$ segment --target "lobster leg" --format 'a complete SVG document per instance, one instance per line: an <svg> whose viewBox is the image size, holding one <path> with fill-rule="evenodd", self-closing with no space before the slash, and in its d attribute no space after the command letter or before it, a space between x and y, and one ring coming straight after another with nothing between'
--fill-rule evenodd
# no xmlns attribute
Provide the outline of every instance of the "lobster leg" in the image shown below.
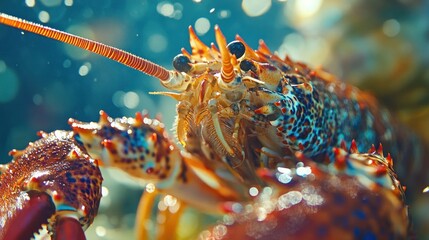
<svg viewBox="0 0 429 240"><path fill-rule="evenodd" d="M153 237L156 239L172 239L170 240L178 239L176 234L178 230L177 228L180 220L186 207L184 203L170 195L166 195L156 190L152 192L145 191L141 198L136 216L136 231L137 239L152 239ZM156 213L157 219L162 219L162 223L156 224L156 220L151 220L154 216L154 209L156 209ZM170 199L172 204L165 205L165 199L166 197ZM151 228L148 226L154 226Z"/></svg>
<svg viewBox="0 0 429 240"><path fill-rule="evenodd" d="M243 200L247 198L247 188L239 184L238 177L232 174L223 163L213 166L205 166L204 155L194 155L181 151L167 136L162 123L155 119L150 119L137 112L135 118L125 118L111 119L104 111L100 111L100 119L98 123L94 122L87 123L72 119L68 120L76 137L87 150L92 157L101 161L104 167L115 167L120 169L144 184L152 183L155 187L163 193L170 194L184 202L207 212L213 212L222 213L221 202ZM205 194L200 194L201 190L205 190Z"/></svg>
<svg viewBox="0 0 429 240"><path fill-rule="evenodd" d="M41 228L43 224L47 224L47 229L58 239L85 239L83 232L92 222L97 212L101 195L101 185L102 177L96 161L89 157L74 138L73 133L64 131L56 131L52 133L40 133L41 139L32 143L23 151L12 150L13 161L8 164L0 176L0 239L30 239Z"/></svg>
<svg viewBox="0 0 429 240"><path fill-rule="evenodd" d="M149 225L147 221L150 221L152 211L151 211L154 206L157 194L156 190L152 192L145 191L141 197L137 211L136 216L136 228L136 233L137 239L149 239L150 233L148 226Z"/></svg>
<svg viewBox="0 0 429 240"><path fill-rule="evenodd" d="M58 218L56 225L55 235L54 240L68 240L66 239L75 240L85 240L86 238L84 234L84 232L79 222L76 218L65 216Z"/></svg>
<svg viewBox="0 0 429 240"><path fill-rule="evenodd" d="M23 207L10 219L4 229L5 234L1 239L29 239L33 237L35 232L39 230L41 225L48 223L48 219L55 213L55 206L50 197L46 193L34 191L30 191L24 194L28 195L28 200L23 203Z"/></svg>

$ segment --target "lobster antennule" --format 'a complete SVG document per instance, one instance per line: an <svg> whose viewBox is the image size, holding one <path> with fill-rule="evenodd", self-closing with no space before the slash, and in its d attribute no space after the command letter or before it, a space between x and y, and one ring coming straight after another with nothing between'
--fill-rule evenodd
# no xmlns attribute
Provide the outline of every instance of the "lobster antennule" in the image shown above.
<svg viewBox="0 0 429 240"><path fill-rule="evenodd" d="M146 74L157 78L161 80L161 82L168 82L173 76L172 72L154 63L125 51L95 41L44 26L2 13L0 13L0 23L6 25L50 38L93 52L113 60L140 71Z"/></svg>

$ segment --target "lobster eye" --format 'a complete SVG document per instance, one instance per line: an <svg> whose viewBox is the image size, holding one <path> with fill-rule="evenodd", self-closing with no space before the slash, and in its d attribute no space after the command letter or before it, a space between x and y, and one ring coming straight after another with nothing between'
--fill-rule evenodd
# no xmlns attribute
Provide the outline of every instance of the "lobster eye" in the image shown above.
<svg viewBox="0 0 429 240"><path fill-rule="evenodd" d="M237 59L243 56L245 52L245 47L243 43L239 41L233 41L227 45L227 47L231 54L235 55Z"/></svg>
<svg viewBox="0 0 429 240"><path fill-rule="evenodd" d="M177 71L182 72L188 73L191 69L191 67L190 63L191 63L189 58L182 54L180 54L175 57L174 56L173 62L173 66Z"/></svg>
<svg viewBox="0 0 429 240"><path fill-rule="evenodd" d="M246 72L250 70L254 71L255 73L256 69L255 65L251 61L247 60L244 60L240 62L240 66L241 70L245 71Z"/></svg>

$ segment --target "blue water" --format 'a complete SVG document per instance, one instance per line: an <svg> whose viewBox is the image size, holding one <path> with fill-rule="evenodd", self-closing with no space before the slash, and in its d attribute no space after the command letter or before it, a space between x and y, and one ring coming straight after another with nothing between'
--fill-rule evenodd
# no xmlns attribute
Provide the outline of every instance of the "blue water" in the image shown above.
<svg viewBox="0 0 429 240"><path fill-rule="evenodd" d="M37 139L35 133L40 130L51 131L58 129L68 129L67 121L70 117L86 121L98 121L98 112L101 108L114 117L125 116L133 116L136 111L148 109L151 114L161 113L169 129L173 124L175 102L165 97L148 95L148 91L158 91L163 90L157 80L99 56L83 52L55 41L0 25L0 73L5 69L0 77L0 163L9 161L8 151L14 148L23 149L28 142ZM274 2L269 11L259 17L250 17L245 14L239 1L204 1L197 3L190 1L177 2L145 1L75 1L72 6L65 6L64 1L37 1L34 7L27 6L24 1L0 1L0 11L15 16L40 23L44 16L49 15L49 21L43 24L62 30L71 31L78 29L82 35L82 29L90 29L94 33L86 36L123 49L151 60L168 68L172 68L171 62L183 46L190 52L188 32L188 25L194 26L198 18L206 18L210 23L210 30L200 37L207 45L214 41L213 26L218 23L229 41L233 41L235 34L239 34L255 49L259 39L263 38L267 44L275 49L282 43L284 36L293 30L287 26L282 13L284 3ZM121 101L125 94L132 92L129 97L138 96L139 103L132 102L128 108ZM84 70L89 63L90 71L84 76L79 75L79 69ZM52 2L55 6L46 6L42 2ZM176 13L168 15L171 6ZM168 8L164 13L159 7Z"/></svg>
<svg viewBox="0 0 429 240"><path fill-rule="evenodd" d="M377 72L377 80L384 79L389 81L363 82L371 91L379 91L386 104L393 103L399 105L406 100L405 107L429 103L427 93L429 89L427 68L429 60L429 1L393 1L379 1L377 5L371 1L363 0L350 7L346 1L339 1L310 18L297 19L292 17L289 4L295 1L272 1L271 7L261 16L251 17L245 12L240 1L223 0L181 1L128 0L121 1L107 0L100 1L88 0L48 0L36 1L34 7L30 0L0 1L0 12L38 22L45 21L44 25L80 34L131 52L171 69L173 57L180 53L182 47L190 51L187 26L202 26L201 38L207 45L214 41L213 26L218 23L229 42L238 34L253 48L257 48L258 40L263 39L270 48L284 53L285 42L296 45L286 50L296 59L309 61L315 65L321 64L342 77L357 76L362 79L371 80L372 73ZM61 43L5 26L0 26L0 163L9 162L11 158L6 154L13 148L22 149L30 142L37 139L36 132L42 130L47 132L59 129L69 129L67 122L69 117L85 121L98 121L98 111L102 109L113 117L133 116L136 111L147 109L154 116L160 112L168 130L174 121L176 102L166 97L149 95L148 92L164 90L157 80L102 57L84 52ZM409 67L392 75L378 60L400 58L402 53L394 54L405 46L410 48L412 52ZM115 205L108 211L130 205L134 207L138 200L138 191L133 198L127 193L122 193L123 199L112 200ZM390 79L409 69L413 70L408 76L415 77L398 88L396 82ZM417 97L408 95L398 96L395 91L404 93L423 88L428 89ZM308 0L314 5L303 7L309 15L320 0ZM380 43L380 35L371 34L383 32L390 36L386 44ZM296 31L296 26L307 38L291 34ZM202 23L210 23L210 29L206 32ZM125 210L133 214L135 208ZM339 37L341 42L330 41ZM340 62L332 67L329 63ZM322 37L326 42L317 42ZM413 79L422 79L419 83Z"/></svg>

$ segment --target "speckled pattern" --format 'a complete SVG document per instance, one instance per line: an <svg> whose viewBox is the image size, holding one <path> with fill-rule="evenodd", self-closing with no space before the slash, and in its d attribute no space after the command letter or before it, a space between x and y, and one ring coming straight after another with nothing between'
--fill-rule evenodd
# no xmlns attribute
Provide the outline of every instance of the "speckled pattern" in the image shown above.
<svg viewBox="0 0 429 240"><path fill-rule="evenodd" d="M75 212L75 216L80 220L82 226L86 227L90 225L97 213L101 195L101 188L102 178L101 173L95 160L91 159L73 138L73 133L65 131L56 131L48 134L41 133L42 137L40 140L30 143L28 147L21 151L13 150L11 153L13 157L13 161L8 164L7 167L0 176L0 219L1 227L7 228L7 219L13 216L15 212L20 210L19 202L23 191L35 190L48 193L51 197L57 209L57 214L61 214L61 210Z"/></svg>
<svg viewBox="0 0 429 240"><path fill-rule="evenodd" d="M173 145L167 137L162 123L155 119L150 119L138 112L136 118L123 118L113 119L109 117L102 110L99 122L86 123L75 120L68 120L75 133L75 137L77 141L81 142L90 155L95 158L100 159L104 165L121 169L133 176L148 181L152 180L154 182L163 180L169 178L178 163L179 156L177 151L177 147ZM179 178L175 181L181 181Z"/></svg>
<svg viewBox="0 0 429 240"><path fill-rule="evenodd" d="M400 178L407 178L407 167L412 161L419 162L418 142L412 134L401 128L387 111L379 105L371 95L343 82L321 69L311 69L304 64L293 61L287 57L282 60L261 41L258 50L253 50L239 37L228 45L220 30L215 28L218 48L205 46L190 29L191 53L184 51L174 61L176 70L184 72L190 79L186 90L173 97L179 100L177 127L178 138L189 152L204 152L208 162L215 156L219 156L243 177L243 183L258 188L261 193L248 204L238 203L241 207L226 225L225 239L241 238L268 239L281 239L289 237L293 239L341 238L348 239L402 239L409 235L408 212L393 165L399 170ZM272 201L278 202L282 195L297 192L305 197L308 191L312 191L310 198L289 209L270 209ZM290 172L291 182L284 184L252 174L259 172L262 166L275 172L284 167ZM311 174L303 177L296 165L296 154L303 155L311 166ZM395 156L395 166L389 156L384 159L382 147L377 151L370 146L380 143ZM351 155L336 147L351 145ZM262 193L266 185L274 194L268 197ZM223 227L218 225L207 237L216 235ZM372 156L358 153L369 148Z"/></svg>
<svg viewBox="0 0 429 240"><path fill-rule="evenodd" d="M112 119L102 112L98 123L84 123L71 119L70 123L74 133L68 133L68 139L88 151L89 155L109 166L115 166L140 179L161 184L155 185L203 212L224 210L232 213L223 217L223 223L203 233L203 237L227 238L274 239L287 238L294 239L342 238L347 239L402 239L409 236L409 221L402 188L392 167L398 168L399 178L408 178L410 166L419 161L418 143L412 134L401 128L385 110L368 94L346 84L320 69L311 69L304 64L286 58L282 60L261 41L258 50L251 49L239 36L228 45L219 27L215 26L216 45L206 46L198 38L193 29L189 27L191 54L185 50L173 60L174 72L141 60L143 64L150 64L150 69L142 71L154 76L153 71L162 73L161 84L174 92L157 92L177 100L176 136L184 149L183 153L169 140L159 122L138 115L134 118ZM73 184L81 184L78 192L88 195L99 188L88 185L91 181L81 175L88 172L77 172L77 176L64 170L59 176L66 176L63 180L72 185L65 200L76 192ZM381 142L397 159L394 165L390 155L383 156L383 147L371 147L368 153L359 153L358 144L363 150ZM145 203L145 221L149 218L150 205L157 206L153 198ZM38 187L39 180L29 182ZM349 153L345 149L345 145L351 145ZM414 185L420 187L425 178ZM74 153L70 156L82 156Z"/></svg>
<svg viewBox="0 0 429 240"><path fill-rule="evenodd" d="M350 145L353 139L358 143L361 152L373 145L383 144L384 148L395 157L395 168L401 181L408 186L408 193L418 194L428 181L427 176L413 180L408 176L417 175L424 176L423 168L415 168L420 162L427 162L419 141L413 133L402 126L368 93L361 91L319 68L313 69L302 63L293 61L288 57L281 59L276 53L272 53L262 40L257 50L252 50L240 36L227 45L226 40L219 28L215 29L218 48L205 46L199 39L190 27L190 38L191 52L184 51L173 60L173 65L186 76L179 93L161 93L179 100L176 130L178 139L190 153L203 153L209 161L215 156L219 156L241 175L248 184L260 184L253 173L260 166L274 168L278 166L291 164L288 158L300 151L315 161L326 164L334 160L332 149L343 144ZM165 84L167 88L176 89Z"/></svg>
<svg viewBox="0 0 429 240"><path fill-rule="evenodd" d="M215 204L228 200L242 200L244 187L240 185L236 187L230 187L232 176L227 172L223 177L217 176L212 168L201 164L202 156L196 156L182 153L177 145L170 140L165 131L164 126L158 119L151 119L139 112L137 113L135 118L118 118L114 119L108 116L104 111L100 111L100 121L88 123L70 119L69 123L73 129L74 137L86 150L93 157L100 160L101 164L106 167L113 167L121 170L143 185L150 184L162 193L171 194L189 204L211 211L218 212L220 208ZM194 171L201 172L205 175L203 179ZM222 168L218 166L216 170L220 172ZM238 179L234 179L232 183L237 183ZM234 190L240 189L236 193Z"/></svg>

